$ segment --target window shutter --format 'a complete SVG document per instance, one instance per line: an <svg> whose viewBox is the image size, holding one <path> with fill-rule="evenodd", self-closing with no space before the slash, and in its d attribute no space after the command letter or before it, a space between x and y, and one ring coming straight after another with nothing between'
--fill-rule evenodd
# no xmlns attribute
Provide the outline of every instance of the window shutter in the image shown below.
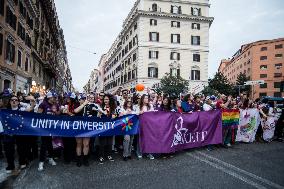
<svg viewBox="0 0 284 189"><path fill-rule="evenodd" d="M173 13L173 6L171 4L171 13Z"/></svg>
<svg viewBox="0 0 284 189"><path fill-rule="evenodd" d="M152 34L153 33L149 32L149 41L152 41Z"/></svg>
<svg viewBox="0 0 284 189"><path fill-rule="evenodd" d="M157 33L157 40L159 43L159 33Z"/></svg>
<svg viewBox="0 0 284 189"><path fill-rule="evenodd" d="M151 51L149 51L149 59L151 59Z"/></svg>
<svg viewBox="0 0 284 189"><path fill-rule="evenodd" d="M152 25L152 19L150 19L150 25Z"/></svg>
<svg viewBox="0 0 284 189"><path fill-rule="evenodd" d="M200 24L197 24L197 29L200 30Z"/></svg>
<svg viewBox="0 0 284 189"><path fill-rule="evenodd" d="M170 56L170 60L173 60L173 52L171 52Z"/></svg>
<svg viewBox="0 0 284 189"><path fill-rule="evenodd" d="M173 34L171 34L171 43L173 43Z"/></svg>
<svg viewBox="0 0 284 189"><path fill-rule="evenodd" d="M191 80L194 80L194 70L191 70Z"/></svg>
<svg viewBox="0 0 284 189"><path fill-rule="evenodd" d="M150 77L150 69L152 68L148 67L148 77Z"/></svg>
<svg viewBox="0 0 284 189"><path fill-rule="evenodd" d="M180 69L177 69L177 76L180 77Z"/></svg>
<svg viewBox="0 0 284 189"><path fill-rule="evenodd" d="M194 29L194 23L192 23L192 29Z"/></svg>
<svg viewBox="0 0 284 189"><path fill-rule="evenodd" d="M170 76L172 76L172 69L170 67Z"/></svg>
<svg viewBox="0 0 284 189"><path fill-rule="evenodd" d="M173 25L174 21L171 21L171 27L173 27Z"/></svg>
<svg viewBox="0 0 284 189"><path fill-rule="evenodd" d="M198 11L198 16L201 16L201 8L199 8Z"/></svg>
<svg viewBox="0 0 284 189"><path fill-rule="evenodd" d="M197 44L200 45L200 36L198 36L197 39Z"/></svg>
<svg viewBox="0 0 284 189"><path fill-rule="evenodd" d="M180 53L177 53L177 60L180 60Z"/></svg>
<svg viewBox="0 0 284 189"><path fill-rule="evenodd" d="M191 45L193 45L193 36L191 36Z"/></svg>
<svg viewBox="0 0 284 189"><path fill-rule="evenodd" d="M193 15L193 7L191 7L191 15Z"/></svg>
<svg viewBox="0 0 284 189"><path fill-rule="evenodd" d="M180 22L177 22L177 27L180 28Z"/></svg>
<svg viewBox="0 0 284 189"><path fill-rule="evenodd" d="M158 68L155 68L155 76L153 77L158 78Z"/></svg>
<svg viewBox="0 0 284 189"><path fill-rule="evenodd" d="M177 42L180 43L180 34L178 34L177 37Z"/></svg>
<svg viewBox="0 0 284 189"><path fill-rule="evenodd" d="M154 20L154 21L155 24L153 25L157 25L157 20Z"/></svg>
<svg viewBox="0 0 284 189"><path fill-rule="evenodd" d="M156 51L156 59L158 59L159 51Z"/></svg>
<svg viewBox="0 0 284 189"><path fill-rule="evenodd" d="M182 14L181 7L180 5L178 8L179 14Z"/></svg>

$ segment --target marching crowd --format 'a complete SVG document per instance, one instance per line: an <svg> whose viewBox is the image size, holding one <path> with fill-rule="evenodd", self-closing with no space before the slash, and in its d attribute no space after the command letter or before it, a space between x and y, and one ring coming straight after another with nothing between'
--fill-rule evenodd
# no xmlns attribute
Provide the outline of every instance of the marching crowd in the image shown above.
<svg viewBox="0 0 284 189"><path fill-rule="evenodd" d="M263 121L259 127L257 133L258 139L268 143L275 138L279 141L283 141L283 110L277 118L274 101L260 101L260 99L252 100L245 94L235 98L221 94L217 96L209 96L188 94L182 97L174 98L153 93L149 94L142 94L136 93L130 94L128 90L121 91L115 95L100 93L97 94L93 93L88 94L76 93L71 92L64 95L58 95L53 91L49 91L43 97L39 93L25 96L21 93L15 94L10 89L6 89L1 95L0 102L0 109L7 109L55 115L78 116L97 117L101 118L106 117L113 118L129 114L142 114L149 111L169 111L181 113L190 113L200 111L208 111L216 109L238 109L257 108ZM128 135L122 136L102 136L90 138L72 137L60 137L44 136L40 137L32 136L11 136L2 134L0 141L0 159L5 157L8 165L6 169L7 173L11 173L16 168L15 163L15 152L16 150L20 169L25 169L30 162L39 158L38 171L44 170L44 163L47 162L53 166L56 165L56 159L62 156L65 163L69 164L75 160L77 167L85 166L89 166L89 156L94 153L98 160L99 164L103 164L107 161L114 161L114 153L118 153L122 152L122 157L125 162L132 158L132 152L134 152L139 160L145 155L152 160L160 156L163 158L172 157L174 154L142 154L140 148L138 135L132 136ZM227 148L234 144L237 129L232 128L228 128L223 130L223 142L222 146ZM263 128L267 127L264 121L272 117L276 124L274 137L263 140L262 135ZM211 144L207 149L212 150Z"/></svg>

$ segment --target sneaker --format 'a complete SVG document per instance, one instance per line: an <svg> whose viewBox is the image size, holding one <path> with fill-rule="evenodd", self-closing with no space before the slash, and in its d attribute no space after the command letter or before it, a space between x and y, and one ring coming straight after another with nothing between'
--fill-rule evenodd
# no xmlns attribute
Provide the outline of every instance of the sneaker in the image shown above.
<svg viewBox="0 0 284 189"><path fill-rule="evenodd" d="M6 173L9 174L11 174L14 169L14 168L8 166L6 169Z"/></svg>
<svg viewBox="0 0 284 189"><path fill-rule="evenodd" d="M225 145L228 147L231 147L231 144L229 143Z"/></svg>
<svg viewBox="0 0 284 189"><path fill-rule="evenodd" d="M150 153L147 157L151 160L154 160L155 159L153 155L151 154Z"/></svg>
<svg viewBox="0 0 284 189"><path fill-rule="evenodd" d="M104 160L105 161L103 157L100 157L99 160L99 164L104 164Z"/></svg>
<svg viewBox="0 0 284 189"><path fill-rule="evenodd" d="M49 164L53 166L56 166L56 163L53 158L49 158L48 161Z"/></svg>
<svg viewBox="0 0 284 189"><path fill-rule="evenodd" d="M38 171L43 171L44 169L43 165L44 167L44 162L40 162L39 164Z"/></svg>
<svg viewBox="0 0 284 189"><path fill-rule="evenodd" d="M142 159L143 158L142 155L137 155L137 156L138 159Z"/></svg>
<svg viewBox="0 0 284 189"><path fill-rule="evenodd" d="M26 168L27 167L25 163L24 165L20 165L20 169L22 170Z"/></svg>
<svg viewBox="0 0 284 189"><path fill-rule="evenodd" d="M128 157L123 157L123 161L127 161L128 159Z"/></svg>
<svg viewBox="0 0 284 189"><path fill-rule="evenodd" d="M114 161L113 157L111 156L109 156L107 157L109 161Z"/></svg>

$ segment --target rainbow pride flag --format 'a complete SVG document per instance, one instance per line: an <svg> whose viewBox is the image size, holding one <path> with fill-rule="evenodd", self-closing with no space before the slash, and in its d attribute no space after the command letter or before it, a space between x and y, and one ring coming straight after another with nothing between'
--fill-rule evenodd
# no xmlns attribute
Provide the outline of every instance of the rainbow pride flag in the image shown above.
<svg viewBox="0 0 284 189"><path fill-rule="evenodd" d="M223 109L222 112L222 123L223 127L238 127L239 123L240 115L240 113L238 109Z"/></svg>

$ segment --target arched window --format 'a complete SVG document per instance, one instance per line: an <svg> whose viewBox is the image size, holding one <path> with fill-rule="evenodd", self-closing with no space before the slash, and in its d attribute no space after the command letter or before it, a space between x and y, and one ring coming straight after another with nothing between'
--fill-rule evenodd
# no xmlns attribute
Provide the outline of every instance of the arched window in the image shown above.
<svg viewBox="0 0 284 189"><path fill-rule="evenodd" d="M157 12L157 4L155 3L153 4L152 5L152 11Z"/></svg>
<svg viewBox="0 0 284 189"><path fill-rule="evenodd" d="M4 80L4 90L10 88L11 88L11 81L9 80Z"/></svg>
<svg viewBox="0 0 284 189"><path fill-rule="evenodd" d="M173 76L177 77L180 76L180 64L175 61L169 65L170 67L170 75Z"/></svg>
<svg viewBox="0 0 284 189"><path fill-rule="evenodd" d="M200 68L197 66L192 66L191 69L191 80L200 80Z"/></svg>
<svg viewBox="0 0 284 189"><path fill-rule="evenodd" d="M148 66L148 77L153 78L158 78L158 64L156 63L150 63Z"/></svg>

